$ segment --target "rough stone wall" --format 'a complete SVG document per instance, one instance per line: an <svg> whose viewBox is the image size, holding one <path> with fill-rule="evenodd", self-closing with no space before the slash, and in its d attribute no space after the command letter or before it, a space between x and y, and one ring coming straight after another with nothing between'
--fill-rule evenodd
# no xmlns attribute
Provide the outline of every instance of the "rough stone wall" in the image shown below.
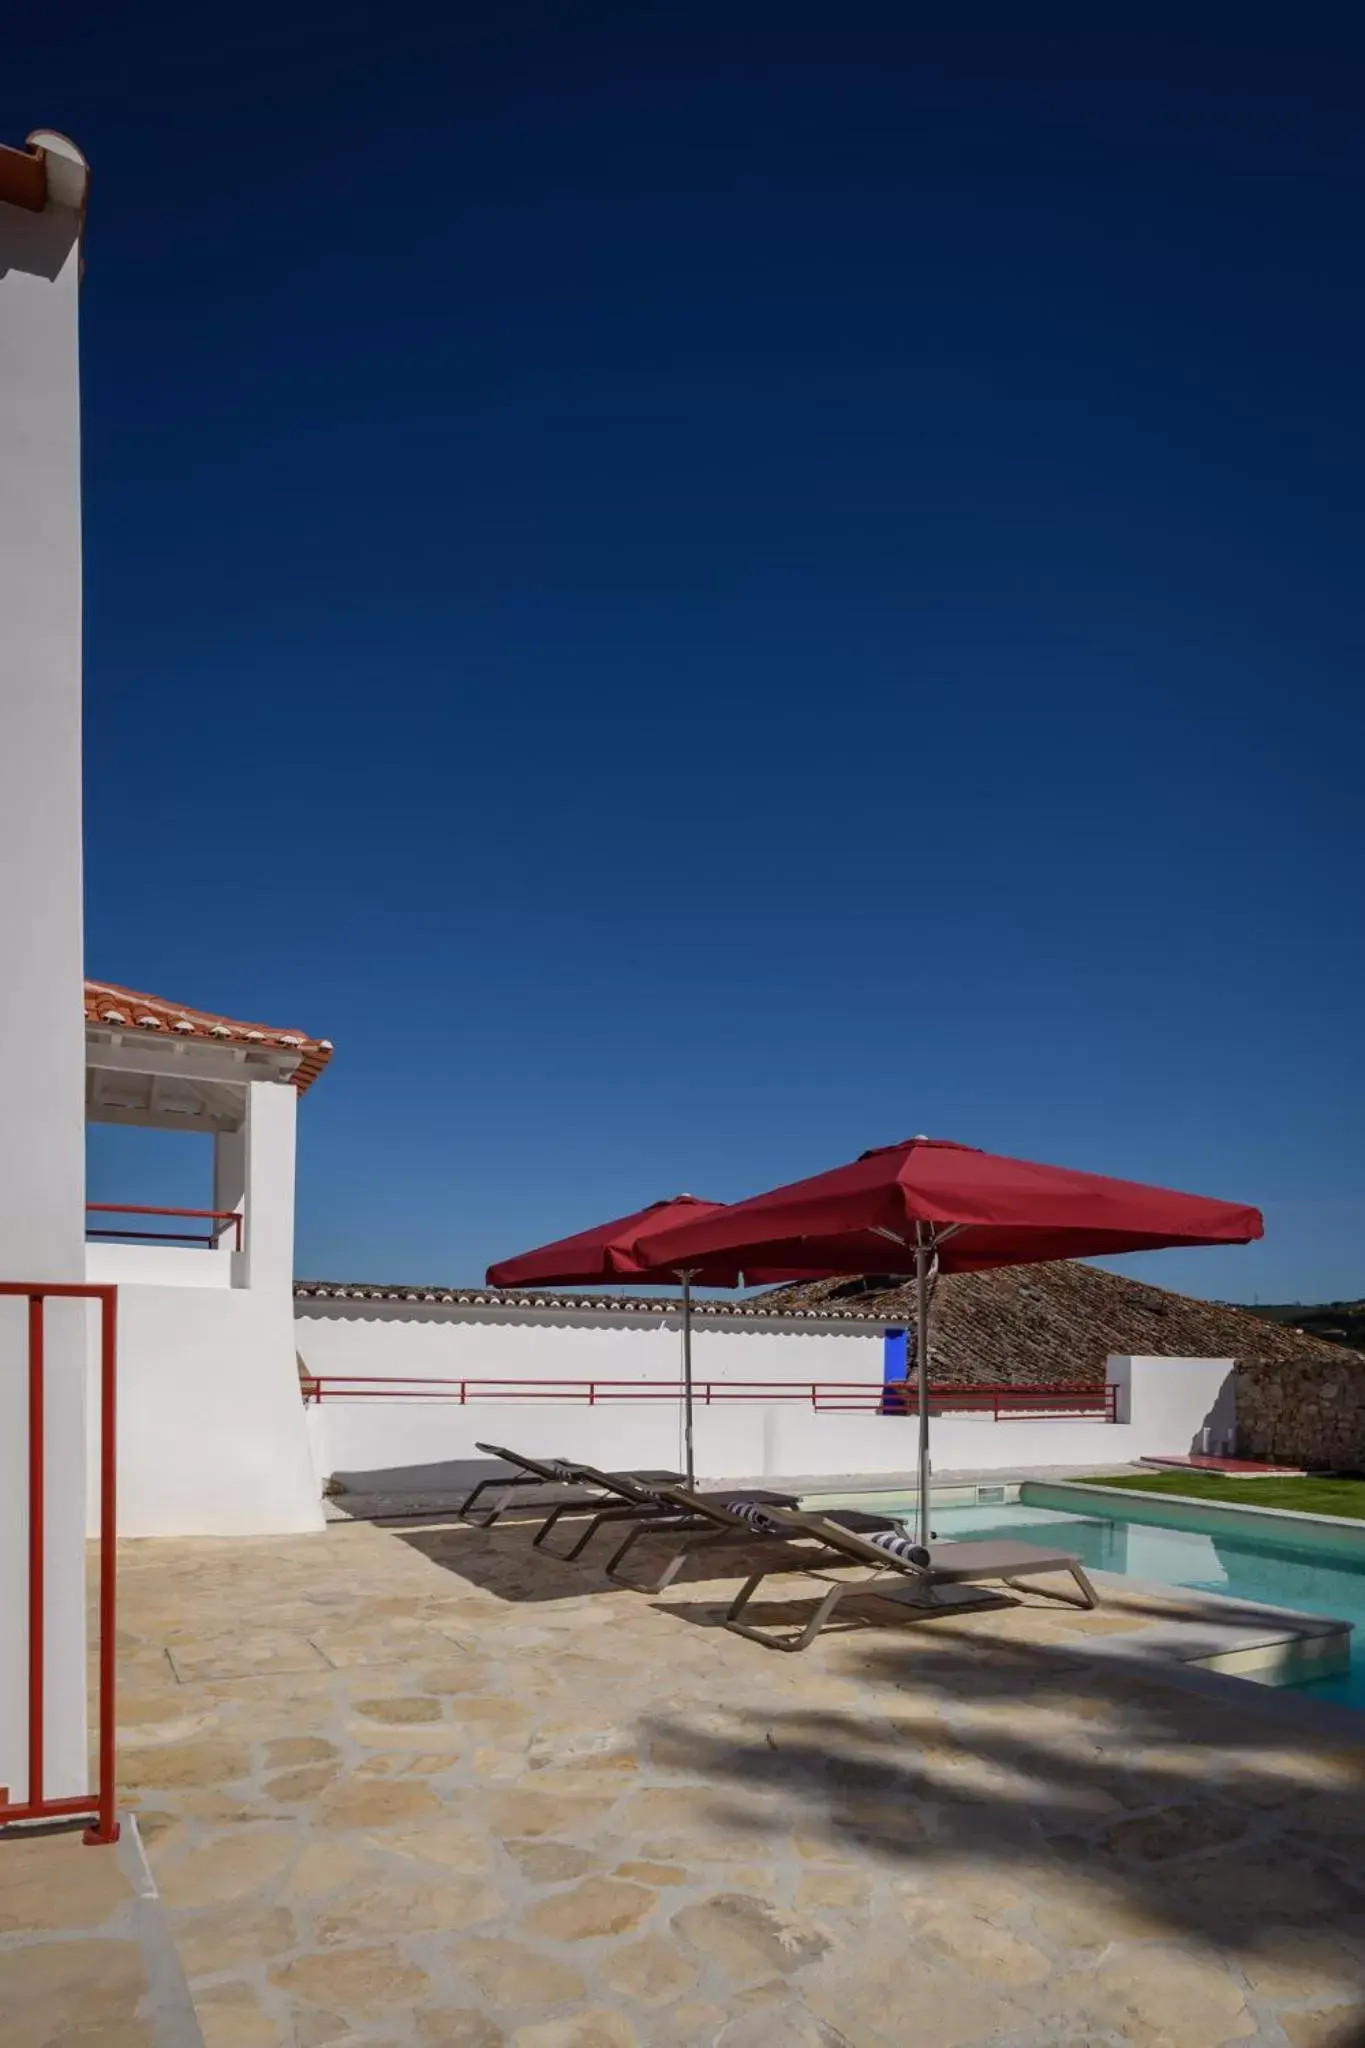
<svg viewBox="0 0 1365 2048"><path fill-rule="evenodd" d="M1236 1358L1238 1364L1239 1449L1245 1454L1335 1471L1365 1471L1365 1354L1268 1322L1236 1306L1186 1297L1083 1263L1071 1262L944 1276L934 1289L930 1379L937 1385L1099 1383L1109 1354ZM913 1331L914 1289L902 1282L843 1280L783 1290L780 1296L811 1305L824 1299L876 1313Z"/></svg>
<svg viewBox="0 0 1365 2048"><path fill-rule="evenodd" d="M1292 1366L1247 1362L1239 1367L1237 1386L1238 1442L1241 1453L1326 1471L1365 1472L1365 1355L1349 1348L1317 1346L1318 1353L1329 1351L1335 1355L1313 1357Z"/></svg>

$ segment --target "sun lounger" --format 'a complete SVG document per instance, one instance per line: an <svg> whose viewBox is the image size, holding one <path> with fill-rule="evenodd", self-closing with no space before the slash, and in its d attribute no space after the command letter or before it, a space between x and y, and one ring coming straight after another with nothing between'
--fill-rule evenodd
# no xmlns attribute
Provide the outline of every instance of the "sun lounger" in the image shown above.
<svg viewBox="0 0 1365 2048"><path fill-rule="evenodd" d="M814 1536L845 1561L873 1566L875 1578L853 1583L852 1590L888 1599L913 1593L916 1612L960 1610L964 1602L940 1597L940 1591L998 1583L1020 1591L1023 1582L1058 1574L1069 1575L1081 1597L1054 1592L1051 1596L1088 1609L1098 1605L1098 1597L1076 1554L1009 1540L935 1543L925 1549L903 1534L886 1530L861 1533L830 1514L795 1513L777 1509L769 1517L774 1525L786 1527L792 1535ZM832 1584L799 1634L782 1638L741 1619L763 1580L782 1567L774 1565L749 1577L726 1614L726 1626L767 1646L795 1651L805 1649L824 1626L851 1585L846 1580ZM900 1581L897 1593L877 1589L877 1579ZM812 1569L804 1560L796 1569Z"/></svg>
<svg viewBox="0 0 1365 2048"><path fill-rule="evenodd" d="M680 1512L673 1496L674 1487L684 1485L681 1475L654 1472L636 1473L606 1473L595 1467L577 1466L582 1485L596 1487L598 1492L587 1505L597 1510L568 1551L559 1554L564 1562L576 1559L601 1526L622 1521L651 1522L675 1516ZM564 1515L583 1511L584 1501L571 1499L555 1503L533 1539L534 1547L543 1547L552 1529ZM789 1506L798 1504L788 1496L773 1496Z"/></svg>
<svg viewBox="0 0 1365 2048"><path fill-rule="evenodd" d="M667 1471L640 1475L603 1473L576 1461L552 1459L542 1460L493 1444L477 1443L476 1449L516 1469L511 1473L492 1474L478 1482L459 1508L460 1517L486 1529L492 1525L522 1487L575 1487L579 1492L567 1502L560 1503L556 1511L587 1506L605 1496L619 1500L636 1499L634 1489L652 1481L670 1482L682 1476ZM477 1521L471 1511L479 1497L489 1489L502 1489L502 1498ZM642 1490L638 1496L643 1504L647 1496ZM546 1532L542 1527L536 1541Z"/></svg>
<svg viewBox="0 0 1365 2048"><path fill-rule="evenodd" d="M650 1473L631 1473L630 1490L619 1503L603 1503L573 1546L563 1553L566 1562L576 1558L603 1526L627 1521L634 1526L605 1569L616 1578L616 1566L637 1539L662 1530L713 1530L734 1538L754 1530L743 1510L764 1507L796 1507L798 1502L792 1493L767 1493L753 1489L723 1493L695 1493L678 1481L662 1481ZM573 1511L573 1501L560 1501L536 1533L536 1544L541 1544L562 1515ZM606 1490L620 1475L590 1473ZM681 1563L681 1556L663 1583L667 1584Z"/></svg>
<svg viewBox="0 0 1365 2048"><path fill-rule="evenodd" d="M785 1495L753 1490L701 1496L674 1485L658 1491L675 1505L677 1513L638 1525L608 1561L607 1573L624 1584L629 1583L618 1569L624 1557L639 1539L663 1533L682 1533L688 1538L669 1559L660 1575L649 1583L636 1585L636 1590L655 1593L670 1585L693 1549L710 1542L749 1543L769 1537L789 1544L811 1535L819 1544L819 1533L800 1528L799 1502ZM902 1524L883 1515L850 1509L826 1511L821 1518L835 1523L846 1532L900 1537ZM597 1516L594 1525L618 1517L604 1513ZM830 1564L828 1556L820 1558L823 1566Z"/></svg>
<svg viewBox="0 0 1365 2048"><path fill-rule="evenodd" d="M693 1549L709 1542L749 1542L774 1535L791 1542L793 1531L779 1523L787 1518L773 1511L793 1511L799 1506L795 1496L755 1489L701 1494L680 1484L659 1485L652 1489L657 1505L651 1514L633 1517L622 1511L603 1510L595 1518L592 1526L567 1555L575 1557L602 1523L630 1518L634 1525L606 1565L607 1575L625 1585L619 1566L640 1539L665 1532L683 1534L689 1538L668 1560L660 1576L636 1590L660 1592L671 1583ZM892 1526L867 1517L877 1526Z"/></svg>

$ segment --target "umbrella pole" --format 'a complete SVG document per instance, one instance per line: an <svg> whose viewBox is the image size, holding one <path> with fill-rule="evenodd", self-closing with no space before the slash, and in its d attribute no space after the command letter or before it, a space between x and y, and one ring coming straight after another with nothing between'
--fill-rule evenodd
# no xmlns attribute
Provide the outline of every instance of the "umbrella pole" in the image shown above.
<svg viewBox="0 0 1365 2048"><path fill-rule="evenodd" d="M695 1485L693 1434L693 1392L691 1336L691 1285L693 1274L690 1269L678 1273L682 1283L681 1311L685 1465L685 1477L689 1490Z"/></svg>
<svg viewBox="0 0 1365 2048"><path fill-rule="evenodd" d="M931 1249L921 1233L916 1246L916 1347L918 1427L918 1508L919 1542L927 1547L930 1540L929 1359L930 1271Z"/></svg>

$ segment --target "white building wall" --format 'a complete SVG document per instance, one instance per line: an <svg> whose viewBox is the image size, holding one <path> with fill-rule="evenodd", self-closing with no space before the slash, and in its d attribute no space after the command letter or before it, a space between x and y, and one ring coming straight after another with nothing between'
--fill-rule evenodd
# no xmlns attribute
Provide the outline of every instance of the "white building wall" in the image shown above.
<svg viewBox="0 0 1365 2048"><path fill-rule="evenodd" d="M114 1273L120 1280L119 1526L123 1536L280 1534L322 1529L321 1497L299 1391L292 1282L297 1093L289 1081L248 1083L242 1132L219 1146L214 1207L245 1206L244 1252L163 1247L93 1245L87 1248L90 1274Z"/></svg>
<svg viewBox="0 0 1365 2048"><path fill-rule="evenodd" d="M0 843L0 1163L0 1279L79 1282L83 1277L84 1177L81 742L81 553L78 310L79 227L86 172L72 146L48 137L54 151L48 206L38 215L0 201ZM57 1303L47 1311L47 1794L59 1797L86 1788L84 1564L84 1306ZM5 1301L0 1312L0 1783L21 1799L26 1789L27 1566L25 1308Z"/></svg>
<svg viewBox="0 0 1365 2048"><path fill-rule="evenodd" d="M300 1397L289 1310L254 1291L131 1285L120 1291L120 1408L119 1463L120 1532L125 1536L286 1534L321 1529L320 1477L314 1470Z"/></svg>

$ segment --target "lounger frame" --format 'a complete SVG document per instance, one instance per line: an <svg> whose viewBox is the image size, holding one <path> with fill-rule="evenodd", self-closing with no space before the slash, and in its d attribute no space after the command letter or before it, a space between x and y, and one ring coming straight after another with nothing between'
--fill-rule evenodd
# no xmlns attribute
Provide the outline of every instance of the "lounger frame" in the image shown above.
<svg viewBox="0 0 1365 2048"><path fill-rule="evenodd" d="M919 1565L906 1558L898 1558L833 1523L828 1516L776 1512L773 1521L790 1525L792 1533L816 1534L847 1562L874 1566L872 1579L832 1583L804 1626L793 1635L780 1635L742 1619L756 1591L780 1567L768 1567L751 1575L728 1608L724 1624L734 1632L768 1647L796 1653L807 1648L829 1621L847 1592L894 1600L894 1594L880 1589L878 1583L896 1582L899 1591L914 1585L923 1595L914 1608L915 1614L958 1611L977 1602L940 1596L962 1588L1004 1585L1015 1591L1039 1590L1068 1605L1091 1610L1099 1604L1098 1596L1078 1557L1070 1553L1037 1551L1037 1563L1017 1562L1005 1570L984 1565L975 1572L965 1557L955 1557L950 1566ZM1034 1586L1038 1578L1068 1574L1077 1588L1077 1597ZM990 1594L982 1593L979 1604L990 1604ZM1020 1543L1012 1548L1023 1552L1032 1547ZM794 1569L809 1571L815 1567L804 1563ZM964 1544L952 1548L965 1552L972 1547Z"/></svg>

